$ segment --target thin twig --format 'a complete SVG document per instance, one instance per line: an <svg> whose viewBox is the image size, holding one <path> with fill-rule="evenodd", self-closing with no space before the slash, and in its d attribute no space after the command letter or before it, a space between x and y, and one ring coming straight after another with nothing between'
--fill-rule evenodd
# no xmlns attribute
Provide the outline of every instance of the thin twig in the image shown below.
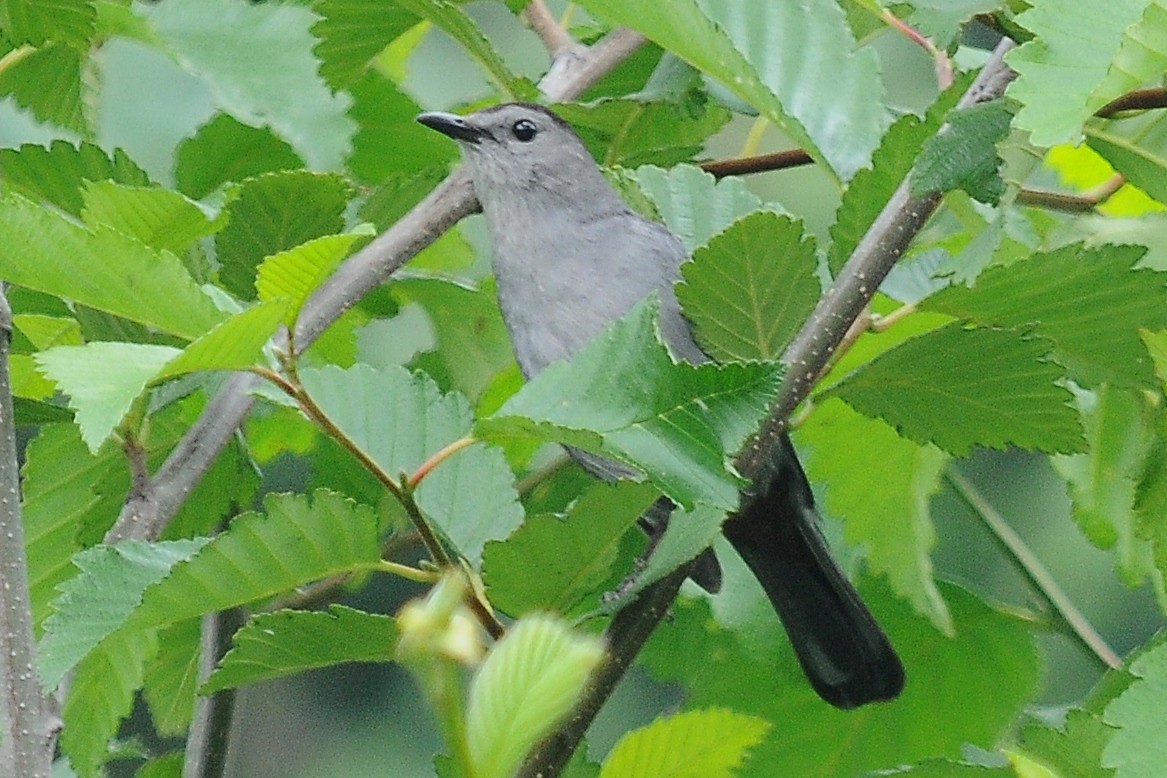
<svg viewBox="0 0 1167 778"><path fill-rule="evenodd" d="M1095 116L1102 118L1110 118L1125 111L1167 108L1167 88L1157 87L1129 92L1111 101L1096 112Z"/></svg>
<svg viewBox="0 0 1167 778"><path fill-rule="evenodd" d="M1122 660L1079 610L1038 558L1006 521L967 479L950 466L945 473L945 478L963 500L990 530L1028 580L1048 602L1073 636L1106 667L1117 669L1123 666Z"/></svg>
<svg viewBox="0 0 1167 778"><path fill-rule="evenodd" d="M747 157L711 161L700 164L701 168L718 178L733 175L744 175L791 168L813 164L814 160L809 153L801 149L790 149L783 151Z"/></svg>
<svg viewBox="0 0 1167 778"><path fill-rule="evenodd" d="M1113 195L1127 182L1121 174L1114 174L1099 186L1077 195L1026 189L1020 190L1015 201L1017 205L1034 207L1076 214L1092 212L1096 207Z"/></svg>
<svg viewBox="0 0 1167 778"><path fill-rule="evenodd" d="M220 778L226 773L227 749L237 691L231 687L196 699L196 710L187 739L183 778ZM203 617L201 625L202 634L200 646L199 679L205 681L231 646L232 637L245 622L243 611L237 607L222 612L212 613Z"/></svg>

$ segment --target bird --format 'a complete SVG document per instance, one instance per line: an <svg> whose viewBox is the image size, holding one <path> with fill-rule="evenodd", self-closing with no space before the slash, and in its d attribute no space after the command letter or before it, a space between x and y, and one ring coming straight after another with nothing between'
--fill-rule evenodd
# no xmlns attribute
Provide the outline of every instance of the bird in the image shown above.
<svg viewBox="0 0 1167 778"><path fill-rule="evenodd" d="M554 362L570 359L606 328L652 294L659 296L659 335L676 358L695 364L711 361L699 345L673 291L689 252L667 227L634 211L611 185L571 125L547 107L532 103L503 103L466 115L434 111L419 114L417 122L458 142L489 231L499 305L521 372L529 379ZM723 534L754 575L781 620L804 673L818 696L835 707L846 709L897 698L906 683L903 665L890 641L832 556L821 529L812 491L789 437L783 434L770 463L722 526ZM606 480L630 475L626 466L587 452L568 450L585 469Z"/></svg>

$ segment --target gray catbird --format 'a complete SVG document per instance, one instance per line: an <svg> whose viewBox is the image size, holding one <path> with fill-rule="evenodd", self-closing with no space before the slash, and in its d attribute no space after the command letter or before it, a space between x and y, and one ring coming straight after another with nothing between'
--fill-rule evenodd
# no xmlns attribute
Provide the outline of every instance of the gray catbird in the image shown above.
<svg viewBox="0 0 1167 778"><path fill-rule="evenodd" d="M676 357L695 363L707 361L679 307L672 287L688 254L670 230L633 212L608 182L574 131L563 119L539 105L515 103L495 106L464 117L440 112L421 113L417 121L456 140L461 147L490 231L500 306L521 370L529 378L554 361L570 358L609 325L654 291L660 296L660 334ZM843 709L897 697L904 683L903 667L889 641L832 558L821 533L810 487L788 439L784 436L769 473L756 479L763 484L723 526L723 533L753 571L781 619L812 687L828 702ZM588 470L603 477L623 476L625 468L605 459L571 452Z"/></svg>

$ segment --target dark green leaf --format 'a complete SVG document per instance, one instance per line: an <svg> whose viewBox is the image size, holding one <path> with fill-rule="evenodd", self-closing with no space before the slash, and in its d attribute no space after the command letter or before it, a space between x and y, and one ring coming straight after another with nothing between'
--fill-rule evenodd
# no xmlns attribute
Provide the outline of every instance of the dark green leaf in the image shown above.
<svg viewBox="0 0 1167 778"><path fill-rule="evenodd" d="M800 223L764 210L742 218L695 252L692 261L682 266L683 281L675 289L687 319L694 324L696 336L703 349L719 361L777 360L813 309L822 291L816 272L817 259L812 238L805 237Z"/></svg>
<svg viewBox="0 0 1167 778"><path fill-rule="evenodd" d="M380 183L393 174L408 176L436 166L445 166L457 155L454 145L440 139L417 123L415 119L422 109L390 80L375 72L368 72L351 89L354 100L350 115L360 126L353 140L353 149L348 165L353 174L366 183Z"/></svg>
<svg viewBox="0 0 1167 778"><path fill-rule="evenodd" d="M234 647L224 656L219 666L199 691L208 694L323 667L350 662L388 662L393 660L398 633L394 617L367 613L339 605L332 605L328 612L309 612L282 610L257 616L233 637Z"/></svg>
<svg viewBox="0 0 1167 778"><path fill-rule="evenodd" d="M1038 721L1032 721L1021 730L1017 750L1026 758L1050 771L1059 778L1113 778L1114 771L1101 767L1102 752L1114 731L1103 722L1101 717L1080 709L1070 709L1067 714L1063 728L1054 728Z"/></svg>
<svg viewBox="0 0 1167 778"><path fill-rule="evenodd" d="M51 40L63 41L82 49L89 44L94 32L96 13L94 3L89 0L4 0L0 5L0 26L6 39L13 44L29 44L39 47Z"/></svg>
<svg viewBox="0 0 1167 778"><path fill-rule="evenodd" d="M958 323L909 340L844 379L829 391L864 414L884 419L904 436L921 444L931 443L956 456L964 456L975 446L1002 448L1012 446L1051 453L1080 451L1083 442L1078 415L1070 404L1073 395L1062 385L1066 377L1064 368L1051 359L1052 344L1048 340L1011 330L969 328Z"/></svg>
<svg viewBox="0 0 1167 778"><path fill-rule="evenodd" d="M84 137L92 136L91 118L82 97L82 50L62 43L50 43L9 64L0 72L0 96L10 95L17 104L29 110L39 120L74 132Z"/></svg>
<svg viewBox="0 0 1167 778"><path fill-rule="evenodd" d="M580 610L595 609L603 586L611 583L613 568L624 536L660 494L649 485L621 482L616 484L593 484L579 498L564 517L549 515L532 516L506 540L488 543L483 554L483 575L492 604L515 618L533 610L570 614Z"/></svg>
<svg viewBox="0 0 1167 778"><path fill-rule="evenodd" d="M147 665L143 682L143 694L150 708L152 722L159 734L172 737L182 736L190 724L194 711L200 667L201 619L193 618L158 630L158 655Z"/></svg>
<svg viewBox="0 0 1167 778"><path fill-rule="evenodd" d="M1007 267L991 267L977 278L975 287L953 286L922 302L920 307L974 320L978 323L1003 327L1032 327L1035 333L1053 341L1055 357L1077 381L1092 386L1106 381L1126 386L1150 386L1154 380L1151 361L1137 334L1140 328L1155 330L1167 327L1167 277L1147 269L1131 269L1145 251L1140 247L1110 245L1091 250L1078 243L1049 253L1036 253Z"/></svg>
<svg viewBox="0 0 1167 778"><path fill-rule="evenodd" d="M231 221L215 237L223 284L235 295L244 299L255 299L256 268L264 257L291 249L314 238L339 233L344 225L343 215L350 193L348 186L340 177L303 171L290 171L266 174L244 182L237 198L226 208Z"/></svg>
<svg viewBox="0 0 1167 778"><path fill-rule="evenodd" d="M360 78L371 59L401 34L419 22L416 15L395 3L389 4L376 0L323 0L313 8L321 18L310 30L320 40L313 51L321 60L320 73L333 89L342 89L350 86Z"/></svg>
<svg viewBox="0 0 1167 778"><path fill-rule="evenodd" d="M84 141L78 146L62 140L54 140L48 148L28 143L17 149L0 149L0 177L7 191L21 193L32 200L45 200L76 216L80 216L83 205L82 190L84 181L112 181L131 186L145 186L151 183L146 173L119 149L113 152L112 159L102 148Z"/></svg>
<svg viewBox="0 0 1167 778"><path fill-rule="evenodd" d="M536 376L490 419L479 423L479 432L503 437L515 434L562 442L642 468L651 481L678 503L689 508L698 500L729 511L737 508L739 480L727 470L728 461L763 417L777 389L781 371L777 365L759 363L721 366L710 364L698 366L674 363L654 331L655 299L641 303L568 362L555 363Z"/></svg>
<svg viewBox="0 0 1167 778"><path fill-rule="evenodd" d="M267 173L300 168L304 164L290 145L267 128L250 127L227 114L220 113L201 126L193 136L181 142L176 149L175 179L178 189L188 196L196 199L203 198L222 185L231 182L238 182Z"/></svg>
<svg viewBox="0 0 1167 778"><path fill-rule="evenodd" d="M1004 191L1004 183L998 171L1000 160L997 154L996 144L1007 134L1012 117L1003 99L975 105L950 114L946 131L932 137L925 145L912 172L912 189L918 195L930 192L946 192L953 189L961 188L980 201L996 205Z"/></svg>

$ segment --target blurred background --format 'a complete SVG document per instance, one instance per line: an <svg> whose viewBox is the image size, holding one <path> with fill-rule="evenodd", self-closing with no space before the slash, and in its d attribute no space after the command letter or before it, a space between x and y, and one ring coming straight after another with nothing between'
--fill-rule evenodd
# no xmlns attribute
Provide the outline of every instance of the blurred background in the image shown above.
<svg viewBox="0 0 1167 778"><path fill-rule="evenodd" d="M395 765L395 776L432 775L432 757L442 746L409 676L396 666L356 666L320 671L243 690L238 705L232 776L299 778L385 775L385 764ZM1122 655L1164 624L1148 587L1132 591L1122 586L1114 572L1112 556L1089 545L1070 520L1065 486L1042 457L1019 452L979 452L955 465L1007 519L1112 647ZM175 147L216 111L206 86L169 59L131 40L115 39L99 52L98 142L107 149L121 147L158 182L171 183ZM956 495L943 490L931 502L939 539L934 555L938 575L1005 606L1027 608L1036 604L1025 581L981 523ZM438 31L430 30L409 60L408 92L425 108L446 109L481 99L489 91L476 65ZM811 167L753 176L749 188L800 217L822 245L839 197L833 181ZM1082 699L1103 669L1075 643L1053 634L1039 638L1046 669L1037 704L1053 711ZM902 37L887 32L875 40L893 105L906 111L921 111L936 94L932 63L922 51ZM595 726L589 741L593 752L603 754L627 726L644 722L677 699L677 692L633 671ZM465 6L516 71L537 80L548 63L541 42L499 3L471 3ZM7 100L0 102L0 147L47 142L62 135L58 129L42 127ZM381 576L350 605L390 614L421 589ZM707 159L737 155L754 123L742 118L728 125L706 148ZM297 489L303 468L285 458L267 472L266 490ZM387 353L399 353L400 343L389 344L384 333L372 327L360 340L369 361L383 362ZM763 152L790 148L793 144L772 127L766 130L760 147ZM474 245L484 245L478 216L460 226ZM418 344L427 341L424 318L405 310L401 321L416 321ZM553 10L562 11L564 3L551 3Z"/></svg>

